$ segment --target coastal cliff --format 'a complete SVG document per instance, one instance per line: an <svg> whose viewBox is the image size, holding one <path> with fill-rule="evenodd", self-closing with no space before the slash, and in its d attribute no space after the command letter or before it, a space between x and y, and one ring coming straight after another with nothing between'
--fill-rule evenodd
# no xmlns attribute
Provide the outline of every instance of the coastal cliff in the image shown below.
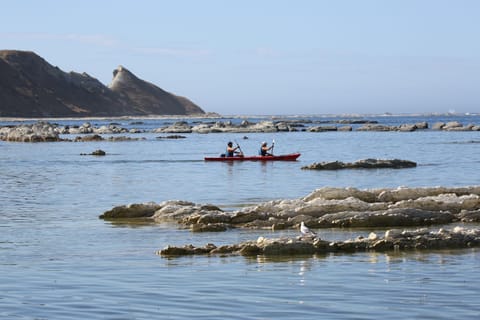
<svg viewBox="0 0 480 320"><path fill-rule="evenodd" d="M123 67L118 67L114 72L114 77L109 87L105 85L95 78L85 73L65 72L49 63L33 52L12 50L0 50L0 117L89 117L122 116L171 115L180 115L203 114L203 110L186 98L177 96L139 78Z"/></svg>

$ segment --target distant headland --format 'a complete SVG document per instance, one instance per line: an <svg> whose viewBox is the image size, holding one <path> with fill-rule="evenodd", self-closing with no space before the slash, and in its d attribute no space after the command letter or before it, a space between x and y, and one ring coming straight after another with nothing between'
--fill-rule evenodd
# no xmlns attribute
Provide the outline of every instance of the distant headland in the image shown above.
<svg viewBox="0 0 480 320"><path fill-rule="evenodd" d="M34 52L13 50L0 50L0 117L44 118L75 117L109 117L132 116L169 115L196 115L205 114L204 110L187 98L175 95L137 77L124 67L120 66L114 70L112 82L107 86L86 73L65 72L49 63Z"/></svg>

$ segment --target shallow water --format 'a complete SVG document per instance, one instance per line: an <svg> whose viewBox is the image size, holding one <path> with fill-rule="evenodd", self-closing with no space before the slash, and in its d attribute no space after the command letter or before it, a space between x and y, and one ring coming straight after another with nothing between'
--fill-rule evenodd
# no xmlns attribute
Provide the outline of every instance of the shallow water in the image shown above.
<svg viewBox="0 0 480 320"><path fill-rule="evenodd" d="M145 133L143 141L121 142L0 143L0 319L148 319L157 318L180 319L192 318L215 319L306 319L331 318L335 319L408 318L435 319L472 319L480 317L479 288L480 255L478 249L445 251L378 254L374 253L296 257L284 257L276 259L232 257L191 257L168 259L155 255L156 251L168 245L203 245L207 243L225 244L265 237L296 236L295 230L277 232L240 230L218 233L193 234L173 224L148 224L128 225L105 222L97 216L116 205L149 201L177 199L216 204L228 209L272 199L301 197L322 186L373 188L405 186L455 186L478 185L480 132L353 132L247 134L249 139L242 139L245 134L189 134L183 140L158 140L158 134ZM259 142L275 140L275 153L302 152L298 162L204 163L203 157L222 153L227 140L237 140L247 154L256 153ZM417 162L418 166L412 169L350 170L328 172L301 170L301 166L320 161L353 161L365 158L398 158ZM353 238L376 230L351 230L329 229L320 231L322 238L333 240ZM424 120L433 123L440 120L435 118L416 119L391 117L381 121L408 123ZM106 150L106 157L79 156L97 149ZM153 129L168 120L148 120L142 126ZM480 123L479 116L462 119L464 123Z"/></svg>

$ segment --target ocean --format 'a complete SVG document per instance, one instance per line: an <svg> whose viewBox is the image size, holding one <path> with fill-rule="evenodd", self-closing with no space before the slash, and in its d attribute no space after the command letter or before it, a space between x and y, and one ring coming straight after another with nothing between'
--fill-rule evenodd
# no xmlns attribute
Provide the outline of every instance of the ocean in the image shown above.
<svg viewBox="0 0 480 320"><path fill-rule="evenodd" d="M171 258L160 257L154 253L168 245L231 244L264 236L270 238L299 235L298 230L233 230L217 233L193 233L173 223L161 224L145 223L129 224L105 221L98 218L103 212L119 205L176 199L213 204L228 210L275 199L290 199L302 197L323 186L352 187L361 189L406 186L468 186L480 184L480 131L444 131L424 130L412 132L308 132L183 134L186 139L157 139L162 135L150 131L180 119L125 119L88 119L95 127L114 122L125 128L139 128L147 132L124 135L145 138L138 141L125 141L22 143L0 142L0 319L360 319L474 319L480 317L480 250L474 248L466 250L339 254L269 258L232 256L202 256ZM301 157L295 162L250 162L228 163L204 162L203 157L223 154L228 141L237 141L246 154L256 154L261 142L275 140L275 154L301 152ZM318 171L301 170L302 166L323 161L350 162L366 158L399 159L417 161L417 167L408 169ZM425 121L429 123L455 121L480 125L480 115L405 115L401 116L366 116L362 118L388 125ZM319 229L322 239L344 240L384 229ZM65 125L80 125L88 120L59 120L50 121ZM103 157L81 156L101 148L108 154ZM336 118L305 116L299 118L322 121ZM272 117L250 117L249 121L268 120ZM245 118L211 119L238 122ZM22 122L0 121L0 125L18 124ZM200 119L185 119L193 123Z"/></svg>

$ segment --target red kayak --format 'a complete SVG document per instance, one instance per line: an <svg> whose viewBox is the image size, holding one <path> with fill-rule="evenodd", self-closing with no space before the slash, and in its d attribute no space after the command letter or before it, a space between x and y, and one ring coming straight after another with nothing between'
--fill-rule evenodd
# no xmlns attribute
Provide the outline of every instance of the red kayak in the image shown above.
<svg viewBox="0 0 480 320"><path fill-rule="evenodd" d="M281 155L265 156L246 156L224 157L205 157L204 160L207 161L294 161L302 154L298 153L294 153L292 154Z"/></svg>

